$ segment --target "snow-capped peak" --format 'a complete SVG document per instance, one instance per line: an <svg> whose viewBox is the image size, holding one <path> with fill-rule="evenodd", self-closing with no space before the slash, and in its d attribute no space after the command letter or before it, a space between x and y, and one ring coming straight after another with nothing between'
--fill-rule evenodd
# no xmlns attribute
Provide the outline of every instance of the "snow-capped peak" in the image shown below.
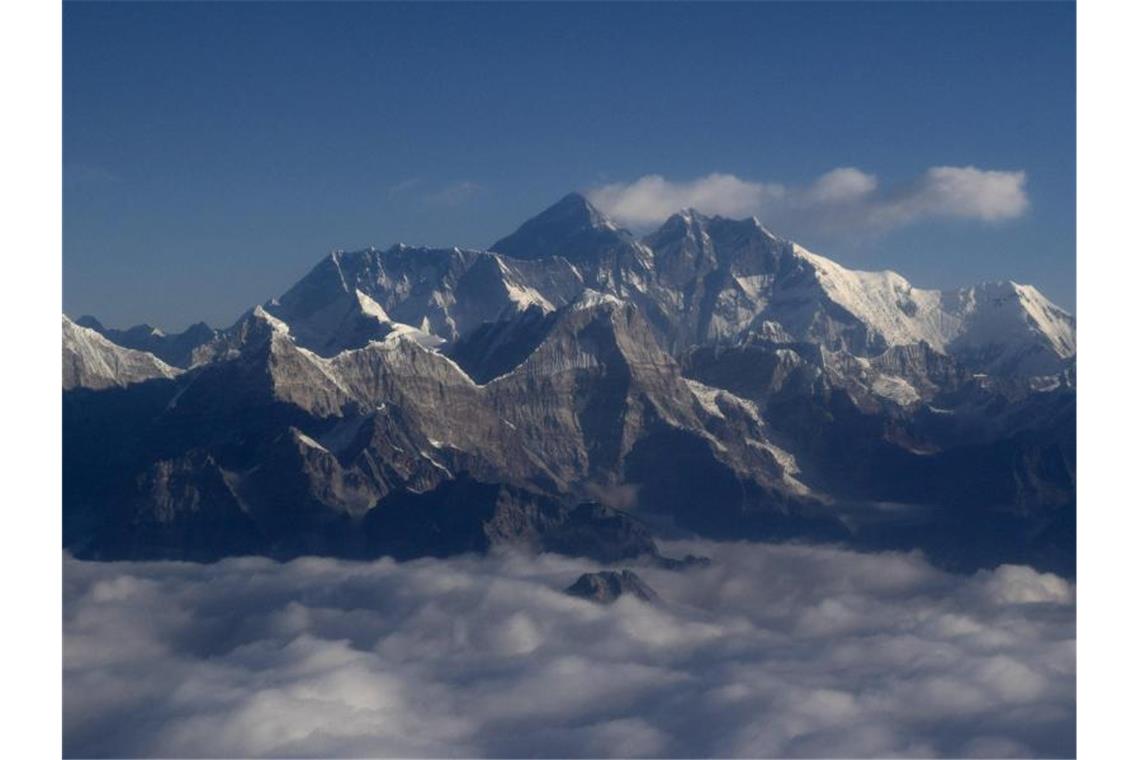
<svg viewBox="0 0 1140 760"><path fill-rule="evenodd" d="M842 307L873 330L889 345L906 345L926 342L942 352L960 328L960 319L942 310L942 295L940 291L916 288L902 276L890 270L874 272L848 269L827 258L811 252L797 244L791 244L794 255L808 263L819 286L830 300Z"/></svg>
<svg viewBox="0 0 1140 760"><path fill-rule="evenodd" d="M945 294L946 308L959 315L963 328L954 338L952 349L960 353L968 353L992 371L1010 371L1014 366L1024 374L1048 374L1059 370L1076 352L1075 318L1049 300L1034 287L1010 281L990 282Z"/></svg>
<svg viewBox="0 0 1140 760"><path fill-rule="evenodd" d="M62 316L63 388L68 389L78 387L100 389L115 386L123 387L133 383L159 378L174 378L181 371L170 366L148 352L125 348L112 342L93 329L77 324L65 315Z"/></svg>
<svg viewBox="0 0 1140 760"><path fill-rule="evenodd" d="M570 261L588 261L607 249L632 243L632 234L616 225L579 193L571 193L533 218L525 222L513 233L493 244L491 250L516 259L535 259L561 256Z"/></svg>

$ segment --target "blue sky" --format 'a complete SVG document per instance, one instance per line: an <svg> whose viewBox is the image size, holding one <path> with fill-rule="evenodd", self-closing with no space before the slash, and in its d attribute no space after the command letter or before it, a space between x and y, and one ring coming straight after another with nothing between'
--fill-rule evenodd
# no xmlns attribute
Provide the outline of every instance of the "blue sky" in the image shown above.
<svg viewBox="0 0 1140 760"><path fill-rule="evenodd" d="M644 5L228 4L66 4L64 12L64 307L73 316L89 312L117 327L144 321L174 330L198 319L228 325L248 306L281 293L330 249L409 243L486 246L572 189L590 192L633 225L648 226L669 204L701 199L714 210L756 212L771 228L851 267L896 269L918 286L953 287L988 279L1028 281L1070 310L1075 300L1075 10L1069 3Z"/></svg>

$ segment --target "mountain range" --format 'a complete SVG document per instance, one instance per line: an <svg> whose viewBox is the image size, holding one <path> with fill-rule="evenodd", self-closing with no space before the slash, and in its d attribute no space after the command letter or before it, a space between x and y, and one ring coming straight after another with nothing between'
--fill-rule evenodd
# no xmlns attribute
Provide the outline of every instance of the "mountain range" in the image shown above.
<svg viewBox="0 0 1140 760"><path fill-rule="evenodd" d="M916 288L896 272L855 272L772 233L755 219L733 220L683 210L641 239L617 226L579 194L570 194L485 250L395 247L331 253L283 295L251 309L225 330L199 324L172 336L145 325L113 331L91 317L64 321L64 546L80 557L210 559L233 555L440 556L509 543L615 561L647 555L663 563L653 536L696 534L726 539L835 541L876 548L920 548L948 568L968 568L1018 560L1072 575L1075 551L1075 319L1031 286L1002 281L949 292Z"/></svg>

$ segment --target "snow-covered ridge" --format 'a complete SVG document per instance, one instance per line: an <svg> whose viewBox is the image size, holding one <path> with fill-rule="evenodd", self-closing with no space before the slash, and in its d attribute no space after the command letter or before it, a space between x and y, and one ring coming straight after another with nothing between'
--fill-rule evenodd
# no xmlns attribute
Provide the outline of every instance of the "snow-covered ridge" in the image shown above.
<svg viewBox="0 0 1140 760"><path fill-rule="evenodd" d="M869 359L892 347L926 345L979 371L1024 376L1045 375L1062 370L1075 355L1075 319L1030 286L1005 281L952 291L917 288L895 271L856 271L775 235L754 218L738 220L707 216L685 208L640 241L613 225L583 197L571 194L500 241L510 254L459 248L414 248L406 245L331 253L284 295L257 310L301 345L326 357L382 339L403 323L435 339L438 347L454 343L486 324L511 319L535 307L546 315L571 304L578 309L632 302L651 321L657 340L675 354L700 345L744 343L760 338L772 342L808 342Z"/></svg>
<svg viewBox="0 0 1140 760"><path fill-rule="evenodd" d="M1051 302L1033 286L1006 281L985 283L975 287L947 293L946 298L950 307L960 314L965 327L957 337L960 345L975 347L1008 341L1012 334L1024 338L1035 337L1044 341L1059 357L1070 358L1076 354L1075 318Z"/></svg>
<svg viewBox="0 0 1140 760"><path fill-rule="evenodd" d="M1034 287L1009 281L985 283L971 288L943 291L916 288L894 271L870 272L851 270L795 244L795 254L812 264L817 280L829 298L880 334L890 346L903 346L925 342L939 352L985 361L990 369L1001 363L1001 372L1028 375L1058 372L1076 353L1075 318L1049 300Z"/></svg>
<svg viewBox="0 0 1140 760"><path fill-rule="evenodd" d="M847 269L833 261L794 244L793 251L810 264L816 274L817 281L828 297L875 330L891 345L908 345L925 341L937 350L945 351L947 344L961 329L961 318L940 308L943 300L941 291L915 288L902 276L892 271L871 272Z"/></svg>
<svg viewBox="0 0 1140 760"><path fill-rule="evenodd" d="M357 288L353 288L353 293L357 301L357 303L362 313L374 318L380 322L390 322L392 321L384 309L371 298Z"/></svg>
<svg viewBox="0 0 1140 760"><path fill-rule="evenodd" d="M623 306L627 303L622 299L612 294L605 293L590 289L585 289L570 307L574 310L585 310L605 306Z"/></svg>
<svg viewBox="0 0 1140 760"><path fill-rule="evenodd" d="M255 319L265 323L273 332L289 335L291 331L290 326L284 321L276 317L260 305L256 305L252 311L252 317Z"/></svg>
<svg viewBox="0 0 1140 760"><path fill-rule="evenodd" d="M515 305L519 311L523 311L533 306L538 306L545 314L554 311L556 307L536 289L528 285L524 275L511 265L505 257L497 254L493 254L496 263L503 277L503 285L509 298Z"/></svg>
<svg viewBox="0 0 1140 760"><path fill-rule="evenodd" d="M157 378L174 378L181 371L166 364L148 352L124 348L113 343L92 329L78 325L65 315L62 315L63 388L67 389L79 387L98 389L118 386L123 387L134 383Z"/></svg>

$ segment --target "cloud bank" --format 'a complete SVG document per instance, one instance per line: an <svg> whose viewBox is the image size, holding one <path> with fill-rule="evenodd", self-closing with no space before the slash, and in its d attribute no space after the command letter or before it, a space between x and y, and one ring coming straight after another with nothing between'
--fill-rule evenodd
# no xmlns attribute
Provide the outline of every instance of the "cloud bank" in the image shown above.
<svg viewBox="0 0 1140 760"><path fill-rule="evenodd" d="M666 546L672 554L689 551L713 555L714 565L681 573L637 569L665 600L657 607L626 598L607 608L560 592L592 563L548 555L361 563L308 558L281 565L260 559L237 559L210 565L167 563L88 563L64 559L64 743L67 756L887 756L1055 756L1075 753L1074 587L1059 578L1014 565L961 578L940 573L915 554L862 554L822 547L687 543Z"/></svg>
<svg viewBox="0 0 1140 760"><path fill-rule="evenodd" d="M808 226L832 232L881 232L933 218L973 219L990 223L1019 217L1029 208L1025 172L984 170L973 167L938 166L903 184L883 190L875 176L854 167L832 169L806 186L790 186L779 183L748 181L730 174L713 174L688 182L670 181L659 175L648 175L630 183L607 184L587 192L592 202L618 222L639 229L657 224L682 208L694 208L706 214L733 217L756 216L773 225L792 228Z"/></svg>

